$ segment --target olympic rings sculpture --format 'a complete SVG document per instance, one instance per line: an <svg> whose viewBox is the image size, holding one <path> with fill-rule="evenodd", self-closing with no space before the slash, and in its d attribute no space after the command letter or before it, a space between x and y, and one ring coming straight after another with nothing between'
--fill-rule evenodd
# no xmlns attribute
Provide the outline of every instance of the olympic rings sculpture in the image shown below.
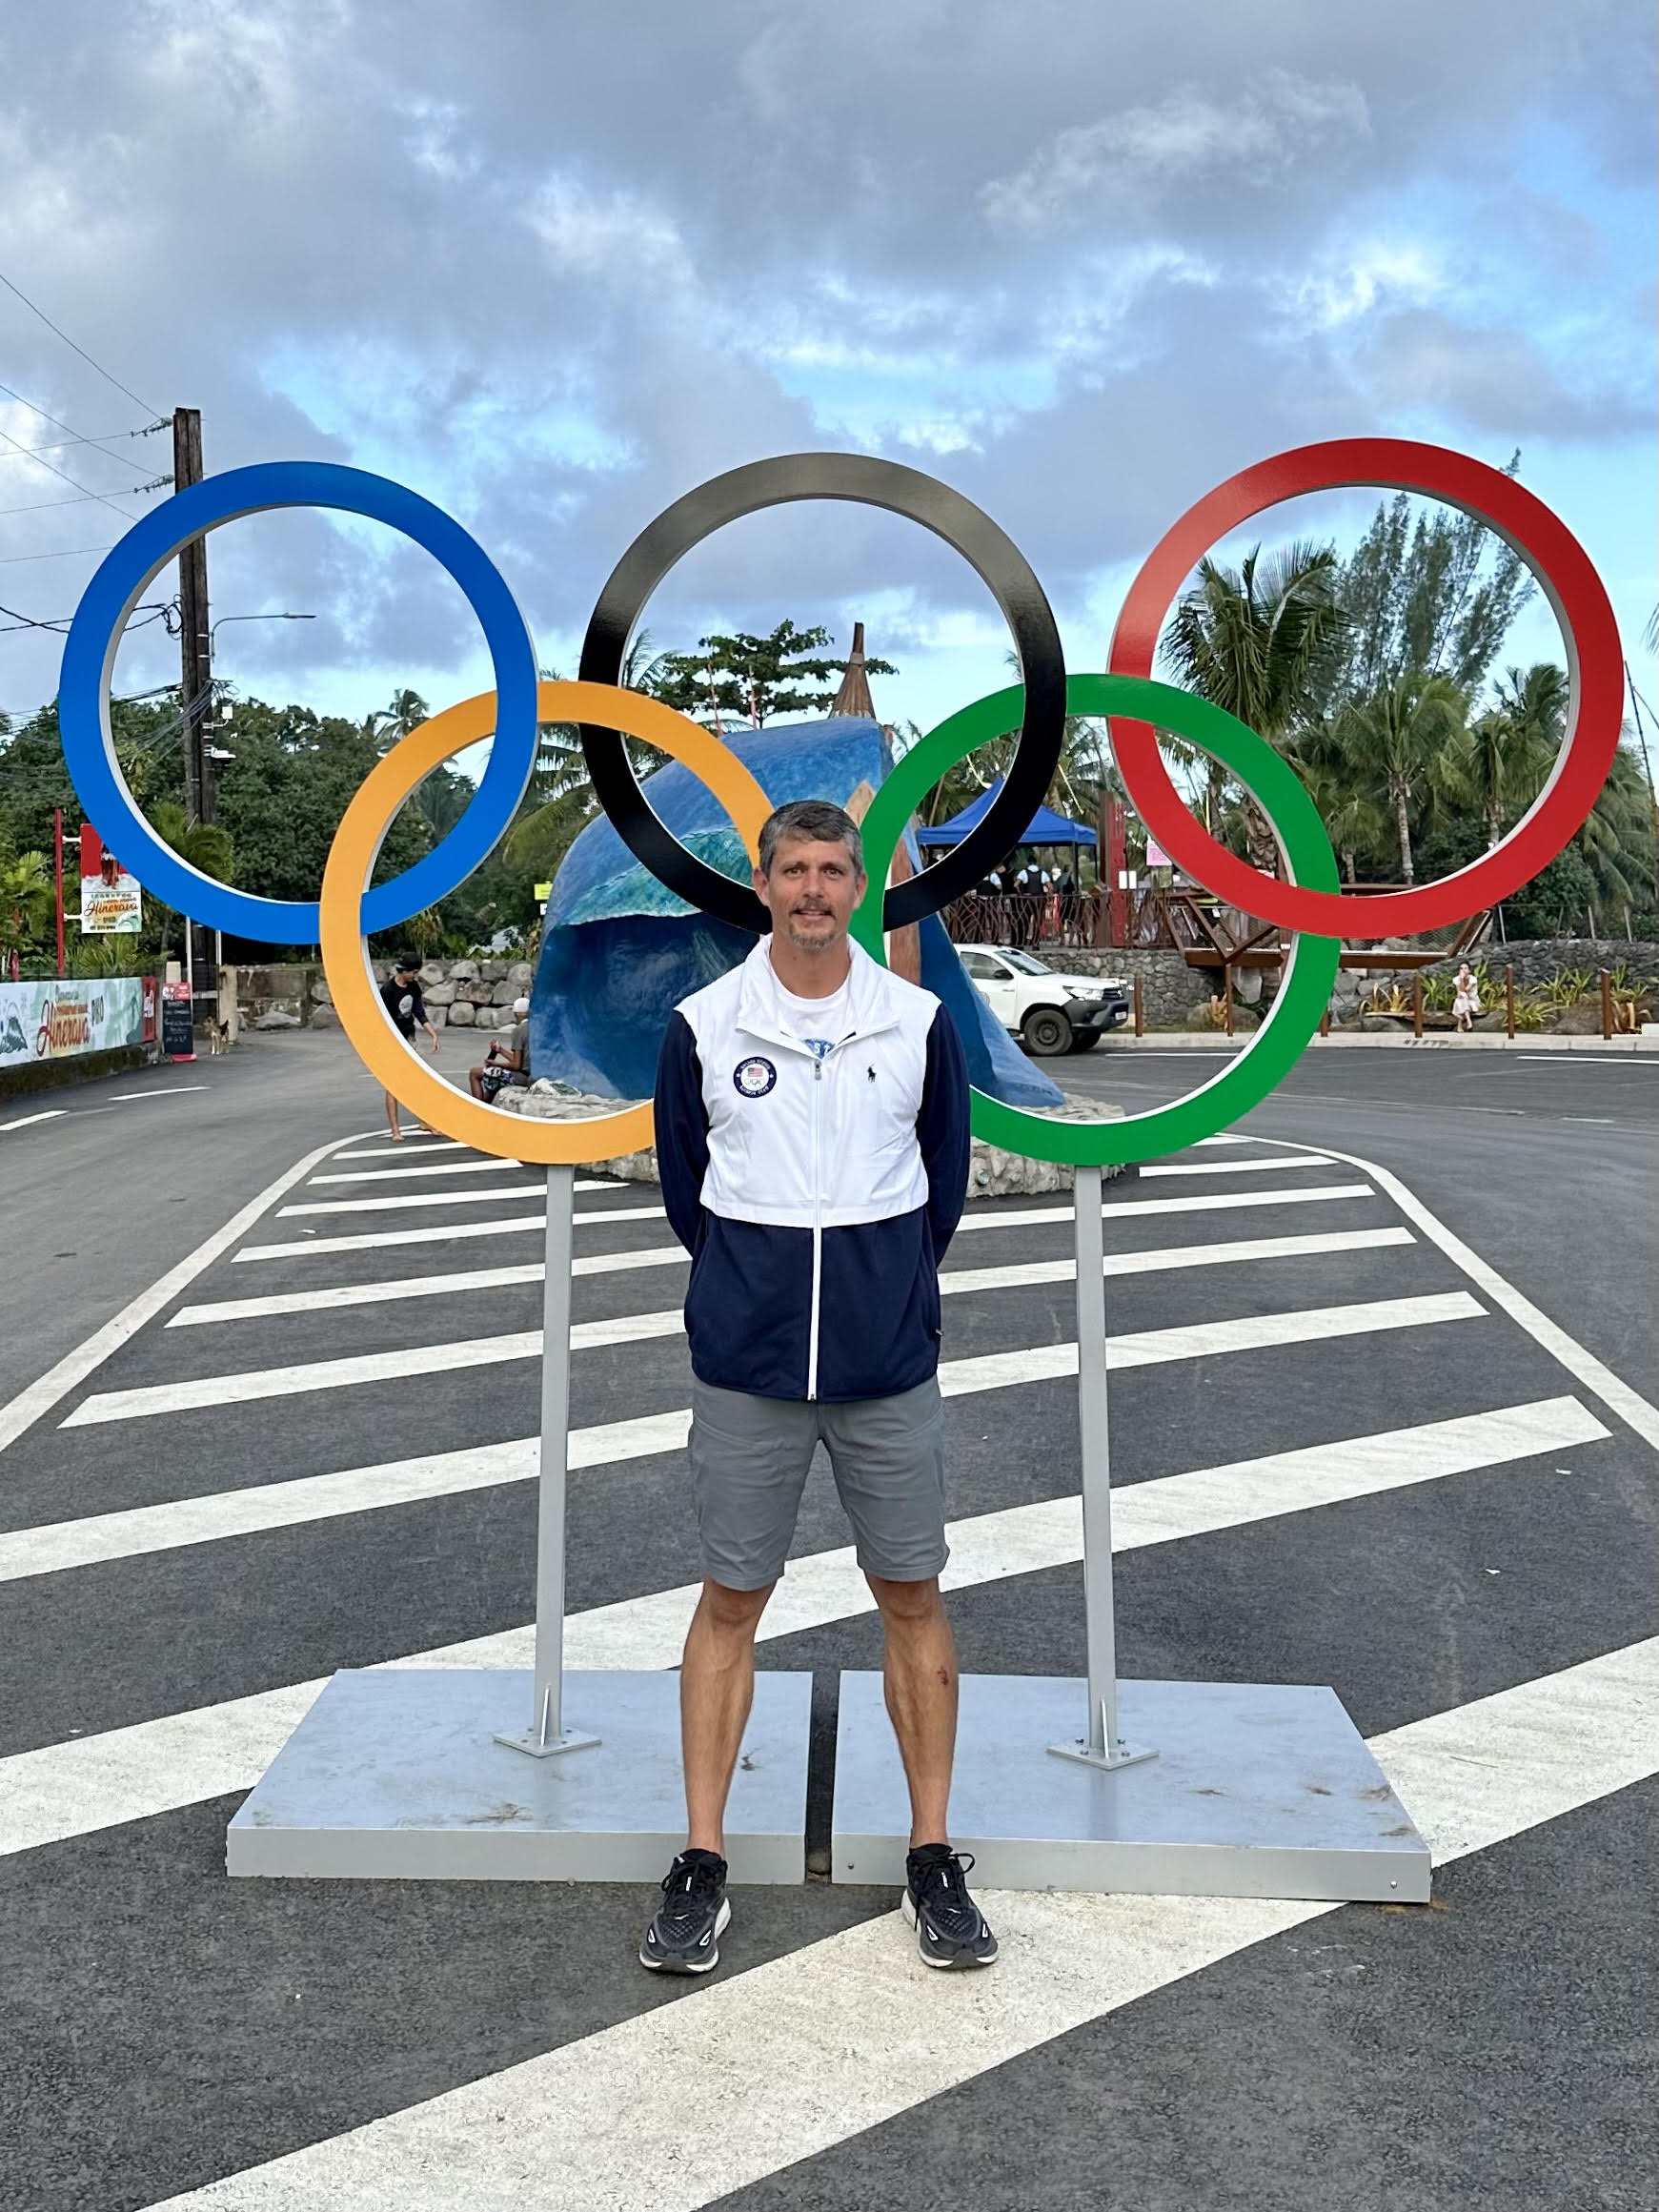
<svg viewBox="0 0 1659 2212"><path fill-rule="evenodd" d="M781 502L822 497L876 505L924 524L970 560L1010 623L1023 681L960 709L906 753L880 785L863 824L871 885L854 918L854 936L880 960L885 932L937 912L1003 857L1047 793L1070 714L1105 716L1127 791L1149 830L1189 874L1249 913L1295 931L1271 1014L1228 1067L1175 1103L1110 1123L1068 1124L973 1093L975 1132L1007 1149L1070 1165L1125 1163L1196 1143L1257 1105L1289 1069L1319 1024L1341 957L1336 932L1363 911L1366 933L1426 930L1509 895L1557 853L1588 816L1619 741L1623 662L1611 606L1588 557L1553 513L1507 476L1448 450L1395 439L1350 439L1302 448L1245 469L1189 509L1156 546L1130 587L1103 675L1066 676L1057 624L1040 583L1020 551L981 509L929 476L869 457L807 453L756 462L707 481L664 511L625 552L595 605L575 682L539 682L530 631L498 570L460 524L404 485L334 463L263 463L203 479L135 523L105 558L84 593L65 647L58 705L65 761L89 817L167 903L223 931L266 942L318 942L340 1023L368 1067L400 1101L444 1134L498 1157L562 1165L613 1157L651 1143L649 1103L577 1122L532 1122L455 1092L426 1067L391 1024L376 992L366 938L449 894L488 854L511 822L533 770L540 720L577 720L596 795L629 849L673 891L716 917L759 931L765 916L752 891L692 855L657 817L628 761L622 732L680 759L721 802L753 859L770 802L755 778L711 732L617 681L630 633L651 591L680 557L724 522ZM1497 530L1528 564L1563 625L1570 684L1566 735L1549 781L1520 823L1479 862L1438 883L1359 899L1342 894L1324 824L1293 772L1264 740L1219 707L1150 679L1160 624L1190 569L1215 540L1269 504L1323 488L1387 485L1446 498ZM309 504L387 522L438 558L479 617L496 687L443 711L402 739L367 778L340 821L316 903L257 897L206 878L162 842L131 798L114 753L109 715L110 676L126 619L161 567L202 532L256 511ZM970 835L937 865L888 889L888 867L917 802L966 752L1014 729L1022 733L1001 794ZM1270 817L1288 867L1288 881L1262 873L1219 845L1188 811L1158 754L1156 728L1180 734L1230 767ZM432 851L392 882L369 887L383 836L402 801L442 760L494 733L488 766L461 819Z"/></svg>

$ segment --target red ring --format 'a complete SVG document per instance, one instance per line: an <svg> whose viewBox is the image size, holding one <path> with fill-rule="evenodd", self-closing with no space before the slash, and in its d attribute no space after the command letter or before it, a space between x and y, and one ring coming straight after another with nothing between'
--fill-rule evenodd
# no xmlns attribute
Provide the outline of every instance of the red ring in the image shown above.
<svg viewBox="0 0 1659 2212"><path fill-rule="evenodd" d="M1198 560L1223 537L1270 505L1316 491L1355 485L1392 488L1441 498L1485 520L1526 560L1562 623L1570 690L1565 739L1548 783L1521 822L1481 860L1430 884L1363 896L1309 890L1264 874L1224 848L1193 816L1169 778L1150 724L1120 719L1111 723L1113 748L1130 798L1153 837L1192 879L1259 920L1324 936L1411 934L1462 919L1508 896L1537 874L1581 827L1602 787L1618 742L1623 714L1623 661L1615 619L1603 586L1582 547L1549 508L1512 478L1460 453L1389 437L1326 441L1280 454L1241 472L1202 497L1165 534L1139 571L1118 619L1107 665L1112 672L1150 678L1162 622Z"/></svg>

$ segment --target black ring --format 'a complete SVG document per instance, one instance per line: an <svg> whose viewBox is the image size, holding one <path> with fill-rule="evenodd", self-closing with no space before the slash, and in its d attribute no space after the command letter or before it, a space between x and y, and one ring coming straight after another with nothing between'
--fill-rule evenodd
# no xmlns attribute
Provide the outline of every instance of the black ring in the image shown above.
<svg viewBox="0 0 1659 2212"><path fill-rule="evenodd" d="M920 921L966 892L1013 848L1045 797L1062 754L1065 715L1065 671L1058 627L1038 578L1008 536L972 501L930 476L878 457L840 454L797 454L752 462L706 481L668 507L635 539L612 572L592 615L580 655L580 680L617 684L630 635L651 593L678 559L718 527L758 510L798 499L833 498L881 507L929 528L967 560L989 588L1011 630L1025 689L1024 724L1001 791L979 823L939 862L885 893L882 925L890 929ZM716 918L764 934L770 920L754 892L698 859L664 826L648 803L617 732L583 723L581 741L595 796L630 850L669 890Z"/></svg>

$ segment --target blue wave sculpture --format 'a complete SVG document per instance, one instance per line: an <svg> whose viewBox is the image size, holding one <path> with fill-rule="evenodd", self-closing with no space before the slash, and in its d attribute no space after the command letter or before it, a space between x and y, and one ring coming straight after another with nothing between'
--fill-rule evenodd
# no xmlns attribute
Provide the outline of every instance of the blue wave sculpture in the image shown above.
<svg viewBox="0 0 1659 2212"><path fill-rule="evenodd" d="M665 888L631 853L603 816L581 830L556 873L547 909L531 1012L531 1071L608 1099L650 1096L665 1017L676 1002L740 963L755 943L751 934L705 916ZM725 734L722 741L751 769L775 805L795 798L828 797L844 805L863 784L874 792L893 763L885 731L873 720L844 716ZM1059 1106L1062 1094L1023 1054L991 1015L965 972L940 919L930 916L920 927L922 983L949 1008L962 1039L972 1083L995 1098L1022 1106ZM672 761L646 779L650 801L660 820L700 859L739 882L749 881L748 859L720 804L690 770ZM913 838L907 837L913 863L921 866Z"/></svg>

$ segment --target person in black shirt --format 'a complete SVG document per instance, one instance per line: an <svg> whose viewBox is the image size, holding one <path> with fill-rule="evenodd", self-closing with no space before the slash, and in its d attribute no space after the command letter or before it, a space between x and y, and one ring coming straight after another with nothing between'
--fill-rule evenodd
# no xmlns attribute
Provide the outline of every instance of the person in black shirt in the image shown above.
<svg viewBox="0 0 1659 2212"><path fill-rule="evenodd" d="M435 1060L440 1051L438 1035L427 1013L418 980L419 959L407 954L398 958L393 978L381 985L379 995L393 1024L404 1039L413 1044L416 1027L423 1027L430 1038ZM402 1142L397 1099L388 1090L383 1094L392 1142Z"/></svg>

